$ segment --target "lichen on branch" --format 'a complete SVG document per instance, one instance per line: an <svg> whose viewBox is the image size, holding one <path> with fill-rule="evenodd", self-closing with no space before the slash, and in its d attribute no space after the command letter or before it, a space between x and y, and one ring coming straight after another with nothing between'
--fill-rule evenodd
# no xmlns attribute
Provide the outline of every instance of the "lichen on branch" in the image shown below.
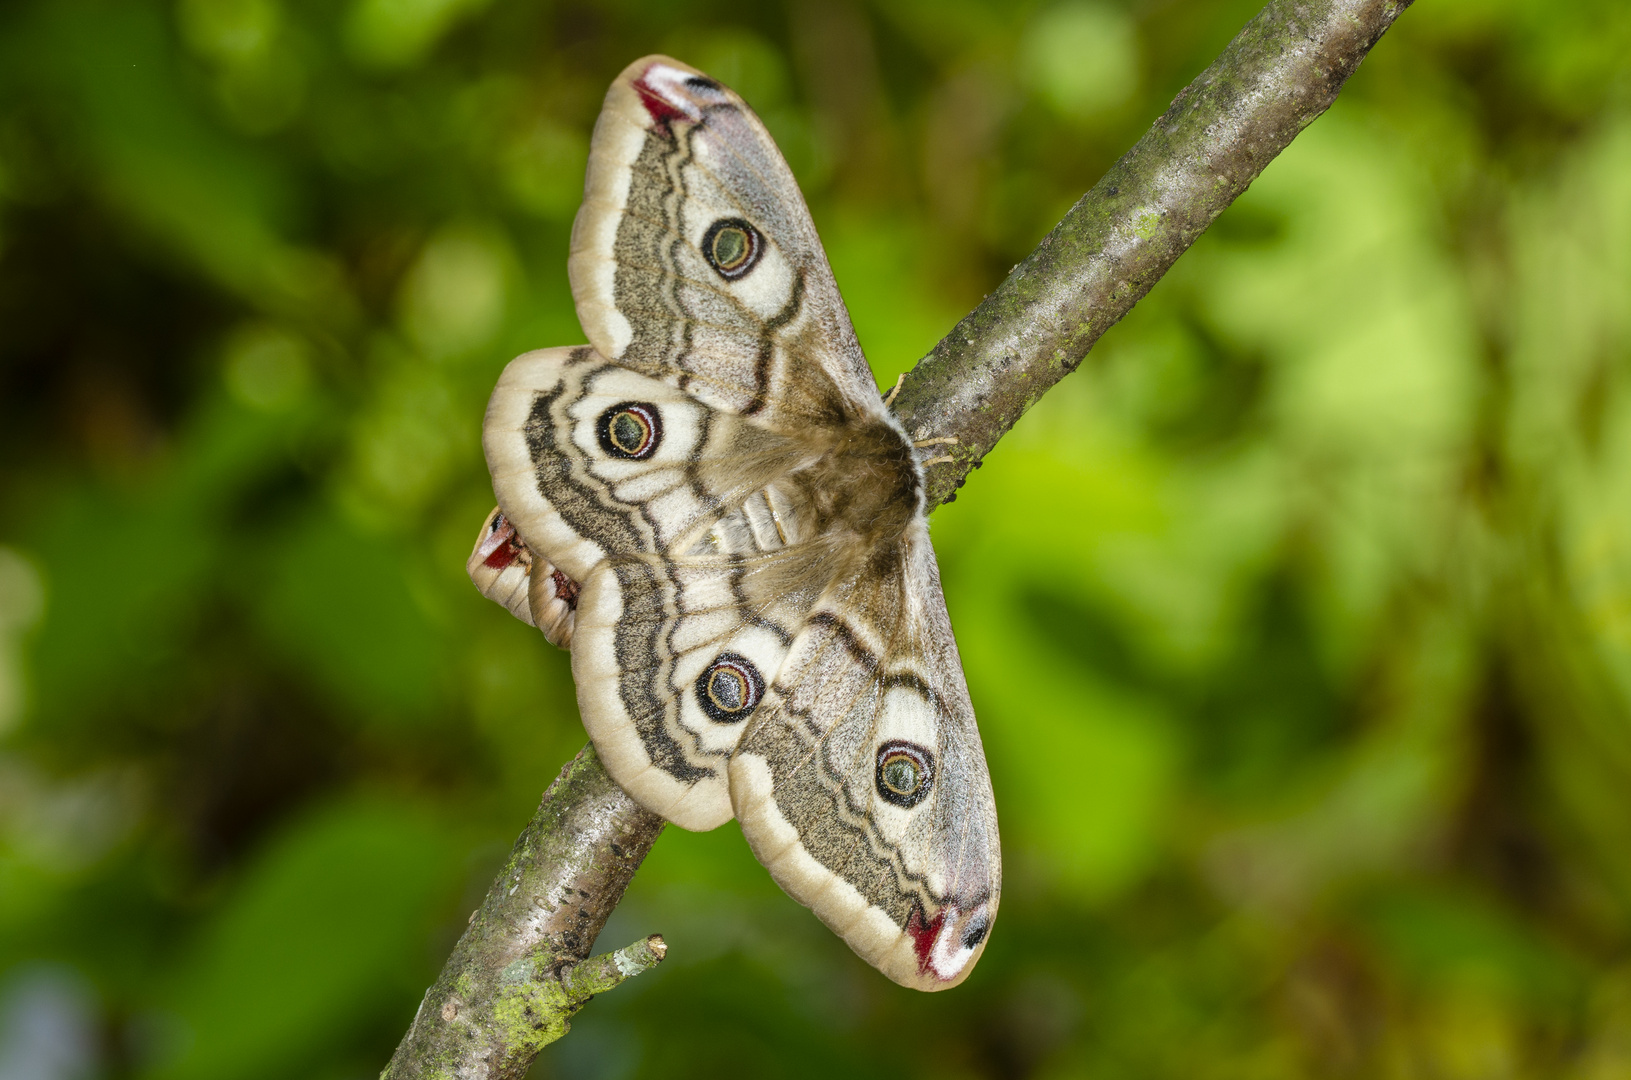
<svg viewBox="0 0 1631 1080"><path fill-rule="evenodd" d="M637 805L610 779L591 746L586 746L553 782L434 984L428 989L409 1030L382 1075L385 1080L523 1077L541 1048L567 1032L571 1016L592 997L658 964L667 950L657 934L614 952L588 959L590 949L664 825L662 819Z"/></svg>

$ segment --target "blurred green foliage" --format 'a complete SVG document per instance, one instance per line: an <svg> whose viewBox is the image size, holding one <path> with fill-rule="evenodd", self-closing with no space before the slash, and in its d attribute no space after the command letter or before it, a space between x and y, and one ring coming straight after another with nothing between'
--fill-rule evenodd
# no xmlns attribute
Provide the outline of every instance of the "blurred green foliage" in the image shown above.
<svg viewBox="0 0 1631 1080"><path fill-rule="evenodd" d="M666 50L735 85L761 111L803 183L864 345L886 386L988 291L1253 14L1256 0L546 3L535 0L18 0L0 18L0 1078L375 1076L542 789L582 741L565 657L471 589L462 564L491 498L476 434L500 366L523 349L580 341L564 270L591 126L609 79L634 56ZM672 944L668 963L589 1006L533 1075L582 1078L717 1076L1612 1078L1631 1074L1631 8L1621 0L1429 0L1408 11L1343 94L1073 375L1040 403L933 522L948 597L994 774L1007 856L1004 912L983 963L963 989L927 997L888 985L770 883L733 828L664 836L607 931L605 948L660 929Z"/></svg>

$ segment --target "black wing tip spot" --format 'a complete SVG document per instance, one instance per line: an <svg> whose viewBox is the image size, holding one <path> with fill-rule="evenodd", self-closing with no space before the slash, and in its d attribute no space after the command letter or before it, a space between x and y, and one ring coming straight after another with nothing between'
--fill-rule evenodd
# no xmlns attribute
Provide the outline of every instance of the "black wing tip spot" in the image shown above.
<svg viewBox="0 0 1631 1080"><path fill-rule="evenodd" d="M990 924L989 919L981 918L974 921L965 932L961 942L963 947L970 949L977 947L985 938L989 932Z"/></svg>
<svg viewBox="0 0 1631 1080"><path fill-rule="evenodd" d="M685 80L685 85L690 88L708 90L719 92L724 90L723 85L716 81L703 75L692 75Z"/></svg>

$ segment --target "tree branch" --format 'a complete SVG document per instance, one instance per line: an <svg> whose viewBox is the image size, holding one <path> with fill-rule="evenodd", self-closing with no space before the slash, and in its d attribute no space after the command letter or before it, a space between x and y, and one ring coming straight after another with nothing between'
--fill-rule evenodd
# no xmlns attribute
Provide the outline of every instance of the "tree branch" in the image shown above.
<svg viewBox="0 0 1631 1080"><path fill-rule="evenodd" d="M1247 25L1212 65L1183 90L1144 136L1067 214L1022 264L907 375L894 407L913 438L956 437L958 441L940 452L954 461L929 468L928 495L931 507L947 501L997 442L1050 387L1078 366L1097 339L1135 305L1212 222L1302 130L1328 108L1347 79L1411 0L1273 0Z"/></svg>
<svg viewBox="0 0 1631 1080"><path fill-rule="evenodd" d="M929 469L929 506L947 502L982 458L1044 392L1078 365L1098 338L1135 305L1206 228L1299 132L1328 108L1349 76L1411 0L1273 0L1243 29L1215 62L1183 91L1140 141L1078 202L1023 263L906 376L894 407L914 438L956 438L935 452L952 458ZM541 1047L566 1033L569 1019L587 999L660 962L665 948L658 936L589 961L587 953L664 824L626 796L587 746L554 782L421 1007L382 1078L506 1079L523 1077Z"/></svg>
<svg viewBox="0 0 1631 1080"><path fill-rule="evenodd" d="M409 1030L381 1077L395 1080L410 1078L520 1080L541 1048L567 1032L570 1017L593 995L659 963L667 948L656 934L616 952L586 960L594 942L665 822L634 802L608 776L591 746L585 746L553 782L437 979L427 992Z"/></svg>

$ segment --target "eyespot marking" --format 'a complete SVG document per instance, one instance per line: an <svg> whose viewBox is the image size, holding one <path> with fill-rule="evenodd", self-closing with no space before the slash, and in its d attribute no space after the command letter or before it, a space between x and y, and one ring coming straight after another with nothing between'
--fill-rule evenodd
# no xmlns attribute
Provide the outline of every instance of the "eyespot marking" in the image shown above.
<svg viewBox="0 0 1631 1080"><path fill-rule="evenodd" d="M897 740L883 744L876 753L875 786L879 796L891 804L905 808L915 807L925 799L933 785L934 777L933 755L926 749L913 743Z"/></svg>
<svg viewBox="0 0 1631 1080"><path fill-rule="evenodd" d="M764 246L763 237L752 224L741 218L722 218L711 224L703 237L701 249L710 266L727 281L735 281L746 275L759 262Z"/></svg>
<svg viewBox="0 0 1631 1080"><path fill-rule="evenodd" d="M597 422L597 437L602 450L613 457L630 460L643 460L652 457L661 441L662 429L660 415L655 405L639 402L623 402L604 410Z"/></svg>
<svg viewBox="0 0 1631 1080"><path fill-rule="evenodd" d="M750 661L734 653L723 653L698 678L695 688L699 705L710 719L720 723L735 723L745 719L752 713L762 698L764 685L761 675Z"/></svg>

